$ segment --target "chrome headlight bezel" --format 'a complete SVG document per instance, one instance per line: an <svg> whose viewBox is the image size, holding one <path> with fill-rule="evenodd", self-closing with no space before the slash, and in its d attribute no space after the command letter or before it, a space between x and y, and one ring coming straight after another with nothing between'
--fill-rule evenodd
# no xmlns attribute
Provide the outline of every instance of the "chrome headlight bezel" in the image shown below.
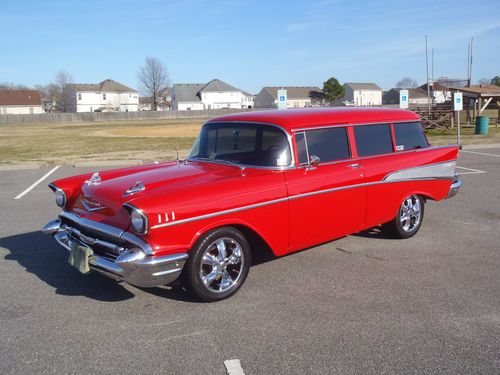
<svg viewBox="0 0 500 375"><path fill-rule="evenodd" d="M143 211L132 205L127 203L124 206L127 210L129 212L129 216L130 226L135 233L143 235L147 234L149 230L149 221L147 215Z"/></svg>
<svg viewBox="0 0 500 375"><path fill-rule="evenodd" d="M55 195L55 197L56 205L60 207L60 208L64 208L65 207L67 202L67 198L66 194L63 190L52 184L49 184L49 186L53 191Z"/></svg>

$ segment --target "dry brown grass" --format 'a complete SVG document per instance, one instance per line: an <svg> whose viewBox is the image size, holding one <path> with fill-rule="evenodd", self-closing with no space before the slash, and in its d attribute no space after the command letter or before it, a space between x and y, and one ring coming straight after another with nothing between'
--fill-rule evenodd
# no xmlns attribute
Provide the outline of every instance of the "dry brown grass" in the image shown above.
<svg viewBox="0 0 500 375"><path fill-rule="evenodd" d="M43 164L72 164L79 161L100 160L137 160L152 161L170 160L175 158L177 146L181 157L185 157L205 119L190 119L186 120L132 121L67 124L7 125L0 126L0 164L36 163ZM462 144L500 143L500 128L490 127L490 135L486 136L473 135L473 126L462 130ZM456 143L456 129L449 132L434 130L428 133L430 142L435 145Z"/></svg>
<svg viewBox="0 0 500 375"><path fill-rule="evenodd" d="M178 146L181 156L185 156L192 144L201 126L206 120L202 119L191 119L189 120L176 120L87 123L68 124L9 125L0 127L0 164L8 164L32 162L44 164L69 164L84 160L127 160L138 159L147 161L172 159L175 155Z"/></svg>

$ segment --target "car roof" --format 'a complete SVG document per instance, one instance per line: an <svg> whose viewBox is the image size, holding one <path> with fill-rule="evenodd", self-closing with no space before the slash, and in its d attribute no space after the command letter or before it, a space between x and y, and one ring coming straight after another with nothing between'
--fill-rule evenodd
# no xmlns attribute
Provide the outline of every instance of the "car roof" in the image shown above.
<svg viewBox="0 0 500 375"><path fill-rule="evenodd" d="M420 121L419 116L412 111L392 108L382 108L337 107L333 108L319 108L276 110L254 111L231 114L214 118L208 121L208 123L221 122L244 122L267 123L277 125L282 127L290 132L298 129L319 127L327 125L350 124L361 124L390 122L407 121Z"/></svg>

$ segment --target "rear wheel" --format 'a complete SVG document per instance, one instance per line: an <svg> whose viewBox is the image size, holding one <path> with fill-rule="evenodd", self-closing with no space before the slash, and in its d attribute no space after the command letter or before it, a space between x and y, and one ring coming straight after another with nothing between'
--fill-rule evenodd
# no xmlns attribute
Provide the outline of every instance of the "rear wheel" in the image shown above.
<svg viewBox="0 0 500 375"><path fill-rule="evenodd" d="M205 301L216 301L224 299L234 294L241 286L247 277L251 260L250 249L248 242L241 232L231 227L222 227L213 230L202 236L191 250L191 254L185 267L183 276L185 285L189 291L199 298Z"/></svg>
<svg viewBox="0 0 500 375"><path fill-rule="evenodd" d="M417 195L411 195L404 199L395 218L391 221L382 225L382 230L389 235L395 238L408 238L414 236L418 231L422 223L424 215L424 201L422 197Z"/></svg>

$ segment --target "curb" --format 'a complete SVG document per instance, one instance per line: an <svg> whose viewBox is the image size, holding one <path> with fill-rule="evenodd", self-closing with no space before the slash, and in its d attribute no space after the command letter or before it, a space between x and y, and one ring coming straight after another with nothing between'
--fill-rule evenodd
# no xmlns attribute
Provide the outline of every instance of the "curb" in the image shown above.
<svg viewBox="0 0 500 375"><path fill-rule="evenodd" d="M144 164L145 163L141 160L94 160L90 161L81 161L77 162L72 165L74 167L84 167L107 166L135 166Z"/></svg>
<svg viewBox="0 0 500 375"><path fill-rule="evenodd" d="M40 164L32 163L28 163L26 164L22 164L4 165L0 165L0 171L20 170L36 169L40 169Z"/></svg>
<svg viewBox="0 0 500 375"><path fill-rule="evenodd" d="M468 145L464 145L463 144L462 149L468 150L466 149L483 149L496 148L500 148L500 143L495 143L491 144L486 144Z"/></svg>

